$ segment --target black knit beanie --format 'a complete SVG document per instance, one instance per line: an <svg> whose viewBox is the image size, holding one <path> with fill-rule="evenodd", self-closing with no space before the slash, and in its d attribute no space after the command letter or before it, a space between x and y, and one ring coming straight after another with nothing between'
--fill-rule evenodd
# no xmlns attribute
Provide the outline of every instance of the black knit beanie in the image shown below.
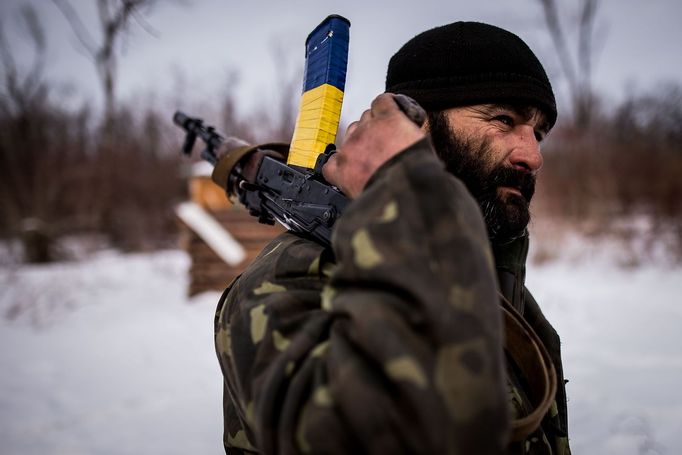
<svg viewBox="0 0 682 455"><path fill-rule="evenodd" d="M557 115L555 99L551 85L541 63L527 45L515 34L488 24L473 22L458 22L429 30L418 35L406 43L390 60L386 80L386 92L405 94L413 98L428 111L439 110L460 106L490 103L511 103L520 102L539 107L546 115L550 127L554 125Z"/></svg>

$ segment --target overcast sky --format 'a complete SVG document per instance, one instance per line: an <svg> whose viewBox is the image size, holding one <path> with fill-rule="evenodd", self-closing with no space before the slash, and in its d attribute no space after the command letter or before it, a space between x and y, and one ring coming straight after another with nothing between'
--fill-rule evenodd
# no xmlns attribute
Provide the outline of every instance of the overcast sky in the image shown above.
<svg viewBox="0 0 682 455"><path fill-rule="evenodd" d="M155 31L153 36L134 24L123 46L119 67L119 94L121 99L132 101L152 95L165 103L186 109L202 107L215 109L230 80L229 74L236 72L240 75L236 85L238 100L246 110L275 101L282 91L278 89L283 81L290 81L302 71L305 37L329 13L341 14L351 21L351 44L344 116L347 122L358 116L375 95L383 90L386 65L391 55L407 40L423 30L458 20L473 20L493 23L514 32L527 41L543 62L559 94L559 102L565 104L564 81L543 21L538 0L435 1L431 0L360 1L290 0L286 1L170 0L159 4L146 18ZM682 61L679 45L682 41L682 0L602 0L597 22L599 48L594 73L595 88L610 102L618 101L627 93L651 89L666 81L682 82ZM30 48L18 25L19 7L24 4L34 5L47 31L49 55L44 75L60 89L54 94L70 105L77 105L85 100L99 107L101 99L94 68L83 52L64 18L50 0L1 0L0 7L3 26L13 52L19 61L30 61ZM95 0L71 0L97 37ZM574 29L578 0L560 0L564 14L564 27Z"/></svg>

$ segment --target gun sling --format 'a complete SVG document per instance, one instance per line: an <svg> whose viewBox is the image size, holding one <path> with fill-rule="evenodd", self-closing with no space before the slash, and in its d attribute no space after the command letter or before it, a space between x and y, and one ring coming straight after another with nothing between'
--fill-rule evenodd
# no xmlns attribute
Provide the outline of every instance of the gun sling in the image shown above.
<svg viewBox="0 0 682 455"><path fill-rule="evenodd" d="M510 441L516 442L525 440L528 436L538 429L555 398L557 387L557 378L553 363L543 343L529 324L507 299L500 294L505 330L505 349L517 364L521 374L526 380L530 388L529 394L534 410L522 418L512 420Z"/></svg>

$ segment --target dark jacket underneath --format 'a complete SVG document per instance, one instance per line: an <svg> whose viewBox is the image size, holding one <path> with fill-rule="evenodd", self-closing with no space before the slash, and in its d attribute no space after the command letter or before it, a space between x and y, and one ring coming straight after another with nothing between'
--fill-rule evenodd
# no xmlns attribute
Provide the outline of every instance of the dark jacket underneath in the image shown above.
<svg viewBox="0 0 682 455"><path fill-rule="evenodd" d="M491 251L480 211L462 183L444 170L427 140L420 141L381 167L361 196L351 204L335 227L332 250L288 232L275 239L221 298L215 318L215 343L224 379L224 443L228 453L431 453L492 454L507 453L568 454L566 407L558 337L523 284L527 238ZM508 446L509 420L529 412L524 381L505 357L498 294L498 286L534 328L547 347L560 375L557 400L538 431L525 441Z"/></svg>

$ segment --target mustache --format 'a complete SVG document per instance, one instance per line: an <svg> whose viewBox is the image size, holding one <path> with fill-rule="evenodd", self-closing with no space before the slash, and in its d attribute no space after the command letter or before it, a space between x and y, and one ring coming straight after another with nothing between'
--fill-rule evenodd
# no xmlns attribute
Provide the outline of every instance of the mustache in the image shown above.
<svg viewBox="0 0 682 455"><path fill-rule="evenodd" d="M496 167L489 175L483 189L483 193L495 193L499 187L510 187L519 190L522 195L529 203L535 193L536 175L526 170L501 165Z"/></svg>

